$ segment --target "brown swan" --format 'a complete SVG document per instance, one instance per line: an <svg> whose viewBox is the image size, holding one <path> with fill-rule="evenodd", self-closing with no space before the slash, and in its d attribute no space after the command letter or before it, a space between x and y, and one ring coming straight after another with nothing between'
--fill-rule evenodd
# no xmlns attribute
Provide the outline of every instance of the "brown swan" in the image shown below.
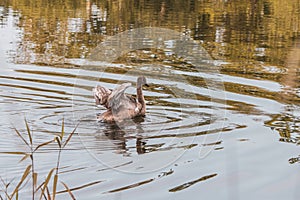
<svg viewBox="0 0 300 200"><path fill-rule="evenodd" d="M131 83L124 83L119 86L113 90L108 89L104 87L97 85L93 90L94 97L97 105L101 105L107 108L107 111L97 116L97 120L110 123L124 121L122 120L133 118L137 116L144 116L146 111L146 106L145 101L142 90L142 85L148 86L145 76L137 77L137 99L132 96L124 93L127 88L131 86Z"/></svg>

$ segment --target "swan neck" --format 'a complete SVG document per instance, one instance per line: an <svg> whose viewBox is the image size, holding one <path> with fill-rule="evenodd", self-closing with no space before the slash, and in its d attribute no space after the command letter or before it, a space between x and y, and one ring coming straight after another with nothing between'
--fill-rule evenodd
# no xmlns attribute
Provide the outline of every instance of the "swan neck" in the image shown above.
<svg viewBox="0 0 300 200"><path fill-rule="evenodd" d="M140 85L138 85L137 90L137 94L138 102L142 104L143 106L145 103L145 101L142 90L142 86Z"/></svg>

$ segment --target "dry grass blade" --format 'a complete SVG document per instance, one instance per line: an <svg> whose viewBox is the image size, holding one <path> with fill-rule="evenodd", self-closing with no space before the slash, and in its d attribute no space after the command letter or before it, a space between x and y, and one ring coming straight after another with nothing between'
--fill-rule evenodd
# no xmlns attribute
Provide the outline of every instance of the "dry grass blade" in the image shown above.
<svg viewBox="0 0 300 200"><path fill-rule="evenodd" d="M7 191L7 189L10 184L11 183L7 183L2 179L1 175L0 178L3 185L5 188L5 189L1 191L4 192L6 199L7 200L7 199L10 200L11 200L10 196ZM1 199L5 199L3 198L0 194L1 198Z"/></svg>
<svg viewBox="0 0 300 200"><path fill-rule="evenodd" d="M34 187L35 189L37 185L37 181L38 173L33 173L33 181Z"/></svg>
<svg viewBox="0 0 300 200"><path fill-rule="evenodd" d="M64 119L63 117L62 124L62 128L60 137L61 141L62 141L64 134Z"/></svg>
<svg viewBox="0 0 300 200"><path fill-rule="evenodd" d="M7 200L11 200L12 199L8 193L7 190L7 186L5 190L3 190L3 191L5 195L6 199Z"/></svg>
<svg viewBox="0 0 300 200"><path fill-rule="evenodd" d="M28 135L31 146L33 142L32 140L32 137L31 132L27 121L25 118L25 122Z"/></svg>
<svg viewBox="0 0 300 200"><path fill-rule="evenodd" d="M25 155L28 153L24 152L0 152L2 154L6 154L19 155Z"/></svg>
<svg viewBox="0 0 300 200"><path fill-rule="evenodd" d="M17 134L23 141L29 148L30 146L29 144L25 139L15 127L14 129Z"/></svg>
<svg viewBox="0 0 300 200"><path fill-rule="evenodd" d="M42 194L42 196L43 196L45 200L51 200L51 196L49 190L48 186L47 188L46 186L46 194ZM47 193L47 197L46 195Z"/></svg>
<svg viewBox="0 0 300 200"><path fill-rule="evenodd" d="M44 194L45 190L46 189L51 178L52 174L55 169L54 167L53 169L51 169L47 176L47 177L43 185L43 187L41 191L40 200L41 200Z"/></svg>
<svg viewBox="0 0 300 200"><path fill-rule="evenodd" d="M47 199L50 200L51 200L51 197L48 185L46 188L47 195Z"/></svg>
<svg viewBox="0 0 300 200"><path fill-rule="evenodd" d="M61 142L60 137L56 136L58 137L55 137L55 140L58 144L61 149Z"/></svg>
<svg viewBox="0 0 300 200"><path fill-rule="evenodd" d="M17 185L10 197L12 199L14 195L18 192L18 190L28 175L29 175L32 165L29 165L25 170L20 181Z"/></svg>
<svg viewBox="0 0 300 200"><path fill-rule="evenodd" d="M36 188L35 193L39 190L40 190L40 189L44 184L44 182L42 183Z"/></svg>
<svg viewBox="0 0 300 200"><path fill-rule="evenodd" d="M45 142L39 145L35 148L33 152L37 151L38 149L49 144L53 142L53 140L52 140Z"/></svg>
<svg viewBox="0 0 300 200"><path fill-rule="evenodd" d="M78 123L71 133L69 135L65 142L64 141L63 148L68 144L68 143L72 137L76 130L79 124L80 123Z"/></svg>
<svg viewBox="0 0 300 200"><path fill-rule="evenodd" d="M56 173L54 176L53 187L52 200L55 200L56 192L58 177L58 176Z"/></svg>
<svg viewBox="0 0 300 200"><path fill-rule="evenodd" d="M12 199L8 193L7 191L3 191L5 192L6 200L9 199L7 200L12 200Z"/></svg>
<svg viewBox="0 0 300 200"><path fill-rule="evenodd" d="M25 160L29 157L31 156L31 154L27 154L29 153L25 154L19 162L19 163Z"/></svg>
<svg viewBox="0 0 300 200"><path fill-rule="evenodd" d="M63 182L61 182L66 189L72 199L72 200L76 200L75 196L73 194L67 185Z"/></svg>
<svg viewBox="0 0 300 200"><path fill-rule="evenodd" d="M3 186L7 189L10 184L11 183L6 183L0 175L0 177L1 181Z"/></svg>

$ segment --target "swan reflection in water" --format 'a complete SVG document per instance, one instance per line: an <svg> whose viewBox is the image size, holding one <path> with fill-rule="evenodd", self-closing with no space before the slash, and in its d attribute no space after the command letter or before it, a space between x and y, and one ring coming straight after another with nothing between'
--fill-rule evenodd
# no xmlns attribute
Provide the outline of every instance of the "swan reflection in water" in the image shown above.
<svg viewBox="0 0 300 200"><path fill-rule="evenodd" d="M143 135L144 131L141 125L142 122L144 122L144 118L142 117L137 117L132 120L133 121L128 121L121 123L123 124L109 123L103 123L102 121L101 125L103 129L101 129L101 135L105 135L106 138L110 140L117 142L115 143L121 154L128 155L130 149L127 144L128 140L132 140L135 139L136 141L135 147L137 155L138 154L142 154L146 153L146 141L144 136Z"/></svg>

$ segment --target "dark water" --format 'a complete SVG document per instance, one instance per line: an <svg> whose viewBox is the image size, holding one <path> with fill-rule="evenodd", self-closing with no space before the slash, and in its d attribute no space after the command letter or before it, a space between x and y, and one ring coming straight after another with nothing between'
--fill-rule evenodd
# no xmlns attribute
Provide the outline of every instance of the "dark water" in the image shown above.
<svg viewBox="0 0 300 200"><path fill-rule="evenodd" d="M40 0L30 1L0 1L0 101L1 118L0 132L0 152L27 151L21 140L15 133L14 127L26 134L25 117L28 121L34 136L34 143L39 144L49 140L61 131L61 125L64 120L67 137L74 127L79 123L76 133L62 152L59 179L67 184L77 199L194 199L198 198L221 199L299 199L299 188L300 99L299 80L300 56L300 4L298 0L278 1L259 0L245 1L51 1ZM97 114L105 110L96 108L91 90L97 83L112 89L123 82L131 82L135 87L136 77L146 75L150 86L144 90L147 107L146 118L115 125L100 123L95 120ZM9 193L13 190L29 162L19 162L22 156L0 153L1 190L5 190L3 182L11 182ZM50 170L56 166L58 146L53 143L40 149L35 155L35 167L38 174L38 182L42 183ZM20 189L20 199L30 199L30 181ZM57 194L57 199L71 198L67 193ZM128 88L128 93L135 94L135 88ZM60 183L57 191L65 190ZM100 46L105 41L106 46Z"/></svg>

